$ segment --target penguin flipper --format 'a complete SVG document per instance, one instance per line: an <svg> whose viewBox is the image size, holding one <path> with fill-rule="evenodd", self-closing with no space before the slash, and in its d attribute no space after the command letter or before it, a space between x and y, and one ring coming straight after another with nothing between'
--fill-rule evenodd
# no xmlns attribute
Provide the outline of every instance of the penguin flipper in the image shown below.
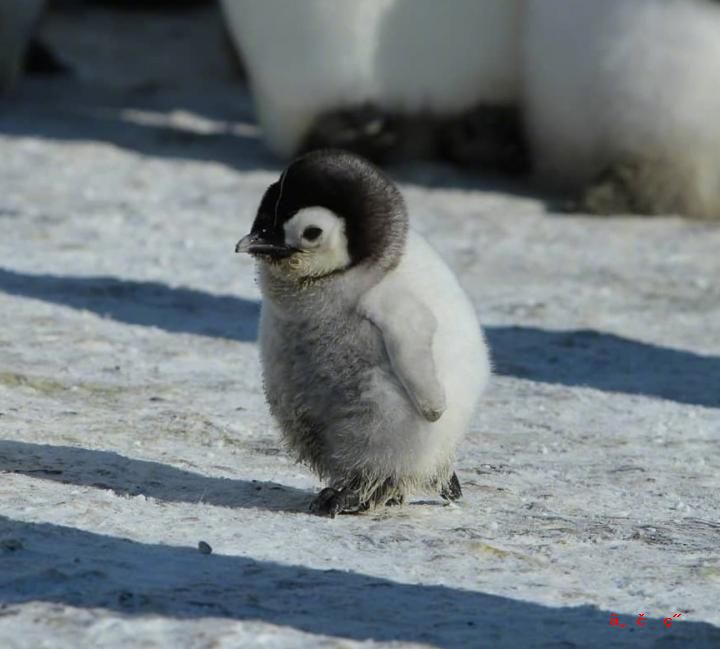
<svg viewBox="0 0 720 649"><path fill-rule="evenodd" d="M401 291L372 289L365 298L362 305L366 316L380 330L390 362L395 375L406 391L410 400L423 418L430 422L439 420L446 408L446 397L445 390L439 379L433 355L433 341L438 325L437 320L430 309L405 289Z"/></svg>

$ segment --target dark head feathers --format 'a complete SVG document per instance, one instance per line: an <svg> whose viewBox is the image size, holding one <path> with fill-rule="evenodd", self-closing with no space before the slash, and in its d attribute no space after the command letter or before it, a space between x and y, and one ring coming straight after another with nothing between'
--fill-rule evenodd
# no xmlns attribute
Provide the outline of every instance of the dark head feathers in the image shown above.
<svg viewBox="0 0 720 649"><path fill-rule="evenodd" d="M283 225L301 209L312 207L324 207L344 219L350 257L352 266L367 260L392 266L398 260L406 238L408 223L404 202L398 189L382 171L363 158L340 150L318 150L296 159L283 172L279 180L271 185L265 193L259 207L252 232L279 243L284 240Z"/></svg>

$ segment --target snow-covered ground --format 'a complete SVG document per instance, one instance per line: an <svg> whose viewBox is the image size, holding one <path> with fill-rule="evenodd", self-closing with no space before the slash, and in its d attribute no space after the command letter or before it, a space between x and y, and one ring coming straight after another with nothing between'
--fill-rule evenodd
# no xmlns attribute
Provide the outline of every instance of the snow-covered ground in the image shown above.
<svg viewBox="0 0 720 649"><path fill-rule="evenodd" d="M104 59L96 38L75 53L94 52L75 80L26 82L0 113L0 648L154 647L192 648L404 646L414 644L458 648L712 648L720 643L720 228L673 218L600 219L556 214L539 199L443 167L420 165L392 170L404 189L413 221L460 274L487 329L497 373L458 457L458 472L467 496L457 507L424 496L402 507L327 521L305 513L319 482L284 453L263 403L255 338L259 302L251 262L232 253L237 238L246 233L263 190L280 170L262 150L246 91L228 75L197 71L197 85L153 83L140 60L115 89L100 76L122 53ZM63 17L50 24L50 36L72 31ZM212 555L198 551L200 540L212 546ZM625 628L609 624L616 613Z"/></svg>

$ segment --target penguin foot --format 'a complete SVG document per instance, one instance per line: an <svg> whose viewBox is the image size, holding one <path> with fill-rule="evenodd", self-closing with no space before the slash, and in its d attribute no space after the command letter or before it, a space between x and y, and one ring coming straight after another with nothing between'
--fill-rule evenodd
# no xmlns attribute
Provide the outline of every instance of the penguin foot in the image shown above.
<svg viewBox="0 0 720 649"><path fill-rule="evenodd" d="M445 501L451 502L459 500L462 496L462 489L456 473L453 474L449 481L441 489L440 495Z"/></svg>
<svg viewBox="0 0 720 649"><path fill-rule="evenodd" d="M333 519L338 514L344 514L359 513L367 510L369 506L367 502L361 502L359 494L357 492L347 489L337 489L329 487L322 490L318 495L311 503L309 508L310 512L322 516L328 516Z"/></svg>
<svg viewBox="0 0 720 649"><path fill-rule="evenodd" d="M528 174L531 168L531 159L520 110L514 106L479 106L473 110L453 118L444 120L437 126L437 146L441 156L453 163L484 172L515 176Z"/></svg>
<svg viewBox="0 0 720 649"><path fill-rule="evenodd" d="M396 146L399 138L397 120L373 107L368 105L329 111L317 117L310 131L305 138L301 147L301 152L327 148L343 149L363 156L378 164L385 161Z"/></svg>
<svg viewBox="0 0 720 649"><path fill-rule="evenodd" d="M680 163L666 159L654 159L633 158L620 161L608 167L586 188L578 201L572 205L573 211L582 211L599 215L635 214L644 215L677 214L688 216L704 216L702 207L693 189L696 184L693 171Z"/></svg>
<svg viewBox="0 0 720 649"><path fill-rule="evenodd" d="M37 39L32 38L28 45L23 64L25 73L31 76L37 76L41 77L65 75L71 73L71 68L45 43Z"/></svg>

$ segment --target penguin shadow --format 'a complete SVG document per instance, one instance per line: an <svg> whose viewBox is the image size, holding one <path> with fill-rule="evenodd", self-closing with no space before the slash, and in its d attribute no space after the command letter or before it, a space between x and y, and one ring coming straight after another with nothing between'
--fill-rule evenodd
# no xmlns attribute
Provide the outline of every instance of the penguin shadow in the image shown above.
<svg viewBox="0 0 720 649"><path fill-rule="evenodd" d="M151 89L121 94L84 86L70 79L24 81L16 97L0 106L0 134L11 137L34 137L58 141L104 142L148 157L178 159L217 163L239 171L265 170L279 173L284 165L269 152L261 138L259 127L250 105L248 91L241 86L235 87L233 104L221 94L213 102L161 94L155 96ZM491 164L481 169L449 159L410 155L383 162L387 172L396 182L430 188L499 192L542 201L550 212L561 204L535 187L526 176L504 173ZM213 122L213 130L209 132L171 117L178 111ZM353 146L342 146L342 142L329 141L324 144L354 150ZM366 156L369 151L357 150ZM479 129L486 135L489 129Z"/></svg>
<svg viewBox="0 0 720 649"><path fill-rule="evenodd" d="M102 142L149 157L218 163L239 171L265 170L279 173L284 164L269 152L262 140L248 89L241 84L214 89L206 95L182 93L148 87L120 91L89 85L66 76L57 78L24 80L14 97L0 104L0 134L10 137L33 137L64 142ZM321 140L321 146L353 150L380 163L397 182L423 187L498 192L539 200L551 211L558 207L557 202L534 185L526 172L508 172L503 161L517 146L519 129L515 127L515 111L478 107L460 119L406 118L379 113L381 123L390 125L391 139L398 137L407 143L399 149L409 149L403 154L392 154L386 161L369 150L337 138ZM432 145L432 155L415 153L423 147L416 141L426 139L426 126L430 123L445 134L440 140L456 143L449 147L482 151L482 161L447 154ZM364 125L368 108L360 106L347 110L343 130L347 130L347 121L359 120ZM333 111L317 123L319 130L326 131L333 120ZM371 125L378 121L372 111ZM351 131L363 129L355 125Z"/></svg>
<svg viewBox="0 0 720 649"><path fill-rule="evenodd" d="M619 615L591 606L547 606L530 601L442 585L403 583L343 569L342 560L335 560L337 568L319 569L238 555L203 554L197 550L198 538L188 539L187 547L143 543L54 524L16 521L0 515L0 556L4 566L0 579L0 599L6 608L39 601L90 610L97 616L99 609L118 613L129 619L158 615L166 619L191 620L225 619L266 623L309 633L361 641L410 642L448 649L492 646L496 649L524 647L603 649L614 646L668 649L683 647L710 649L720 645L720 629L708 623L682 618L667 629L662 619L672 611L645 618L643 629L635 626L635 616ZM315 541L307 549L316 554Z"/></svg>
<svg viewBox="0 0 720 649"><path fill-rule="evenodd" d="M108 490L123 496L143 496L165 502L200 503L229 508L254 509L291 513L307 513L309 504L315 493L267 481L235 479L207 476L157 462L129 458L114 452L75 447L38 444L9 440L0 440L0 473L14 473L65 484Z"/></svg>
<svg viewBox="0 0 720 649"><path fill-rule="evenodd" d="M247 342L256 340L260 303L235 296L210 294L202 291L179 287L171 287L163 283L127 280L104 276L80 277L53 275L37 275L0 268L0 291L7 294L31 298L93 312L126 324L156 327L172 333L187 333Z"/></svg>
<svg viewBox="0 0 720 649"><path fill-rule="evenodd" d="M55 79L25 79L14 96L0 105L0 134L11 137L35 137L49 140L73 142L104 142L148 157L190 160L223 164L240 172L262 169L280 171L281 165L266 149L252 109L248 91L241 84L232 87L232 102L229 89L221 89L214 93L188 95L146 88L117 91L86 85L71 78L63 77Z"/></svg>
<svg viewBox="0 0 720 649"><path fill-rule="evenodd" d="M621 336L590 330L555 331L523 326L489 326L485 330L494 361L494 372L499 375L568 386L588 387L604 391L649 396L686 404L720 409L720 356L710 356L633 340Z"/></svg>
<svg viewBox="0 0 720 649"><path fill-rule="evenodd" d="M603 391L649 396L691 405L720 408L720 356L711 356L652 344L594 330L576 330L558 331L526 326L485 326L496 374L571 387L588 387ZM228 295L215 295L197 290L170 286L156 282L140 282L109 277L77 277L57 275L37 275L0 268L0 292L86 310L129 324L156 327L172 333L186 333L243 342L255 341L258 336L259 302Z"/></svg>

